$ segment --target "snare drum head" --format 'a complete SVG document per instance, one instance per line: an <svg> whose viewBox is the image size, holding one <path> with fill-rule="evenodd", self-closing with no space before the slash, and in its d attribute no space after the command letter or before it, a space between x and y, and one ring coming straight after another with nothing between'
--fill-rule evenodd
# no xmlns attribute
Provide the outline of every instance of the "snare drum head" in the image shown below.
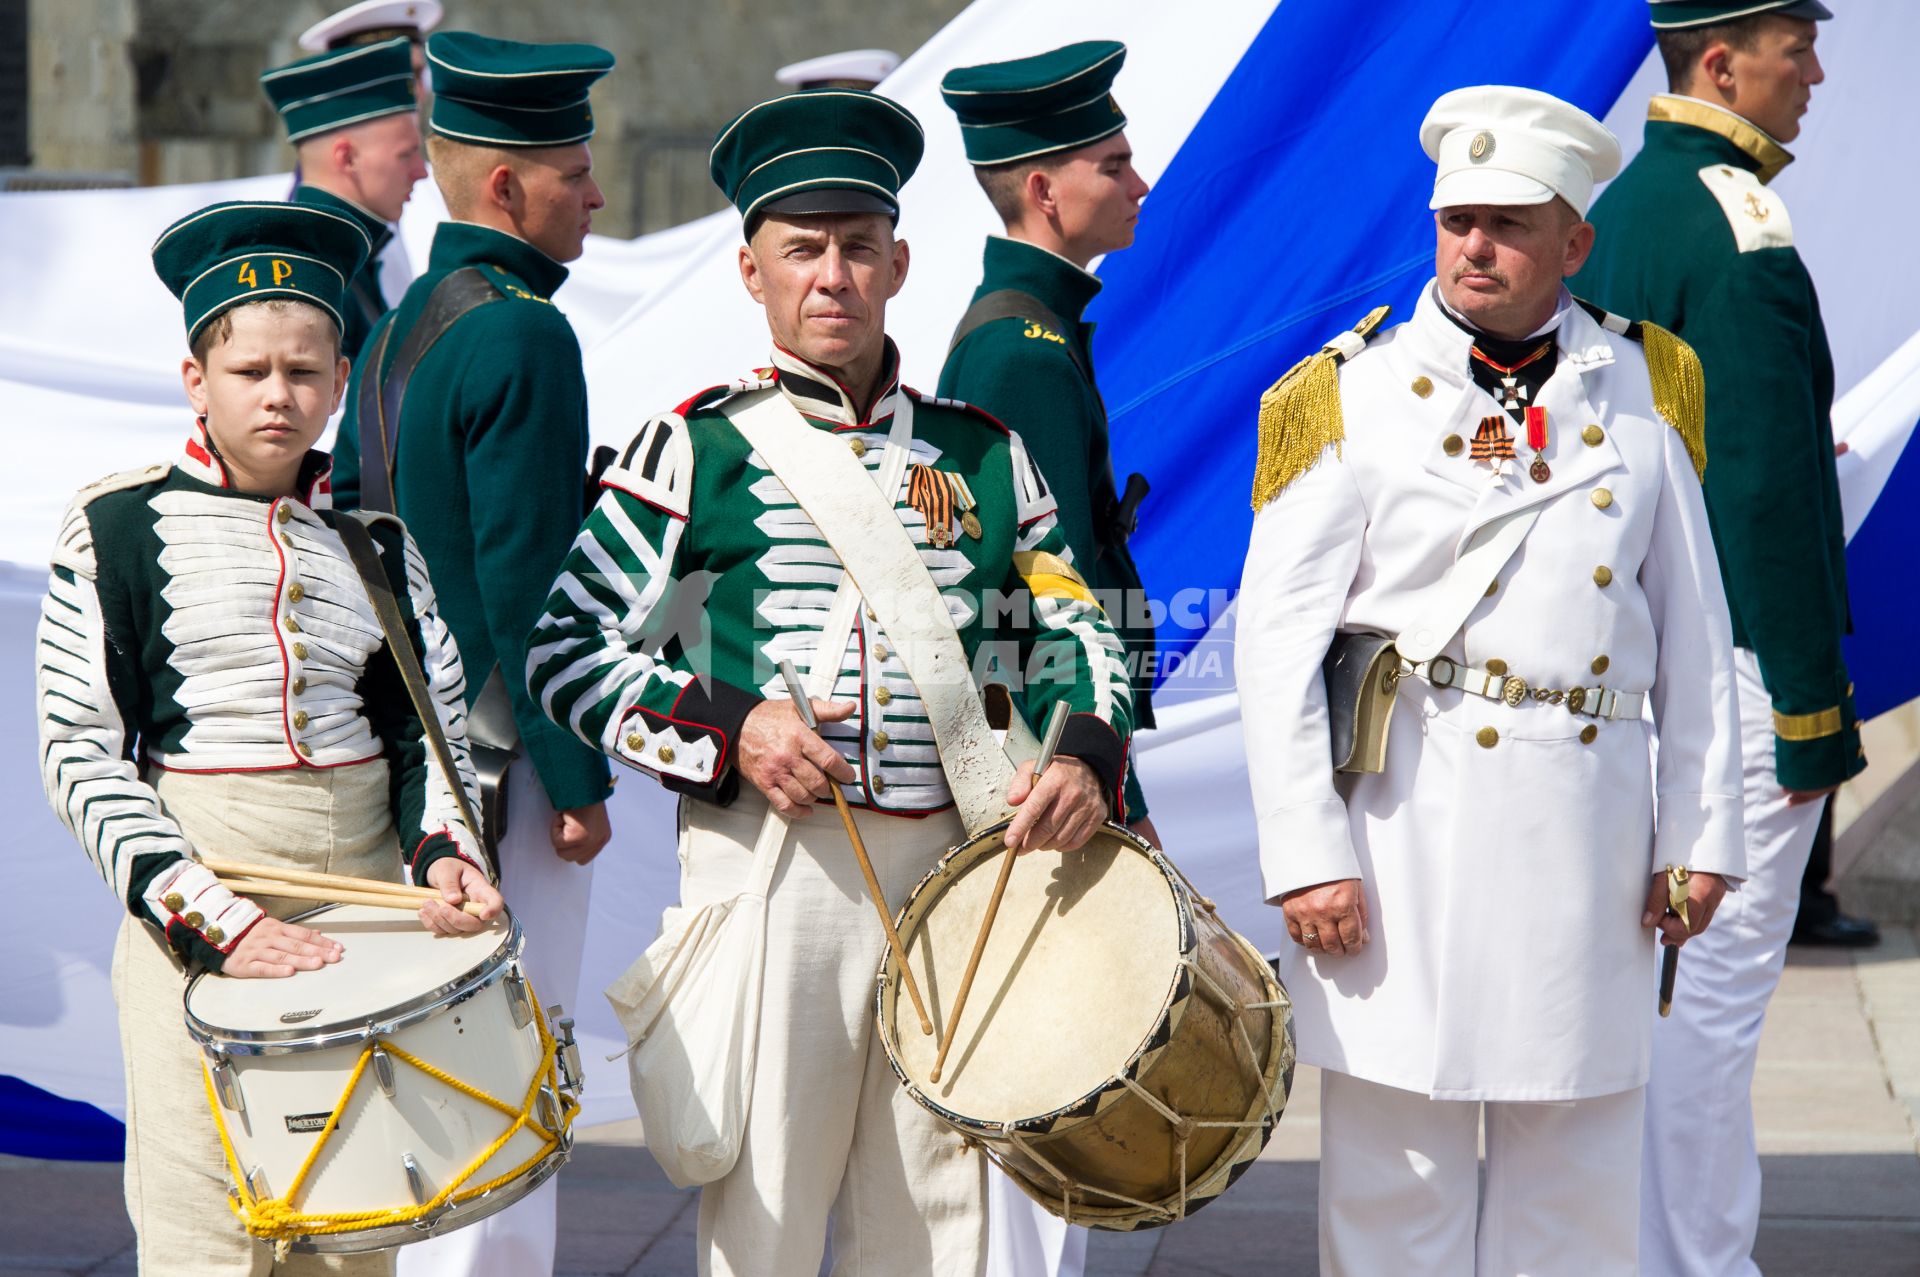
<svg viewBox="0 0 1920 1277"><path fill-rule="evenodd" d="M298 1038L361 1025L462 983L472 972L505 961L512 934L510 919L504 914L480 932L453 937L435 936L424 929L416 913L383 907L342 905L304 915L294 921L339 941L345 950L340 962L277 979L230 979L213 976L196 977L187 990L186 1009L192 1022L215 1036Z"/></svg>
<svg viewBox="0 0 1920 1277"><path fill-rule="evenodd" d="M936 1030L923 1035L910 1000L891 969L880 999L883 1025L897 1067L932 1103L966 1122L1024 1122L1064 1110L1111 1083L1160 1028L1181 973L1182 952L1191 942L1191 925L1163 867L1148 847L1109 827L1074 854L1041 850L1017 856L939 1083L930 1080L939 1045L1005 855L998 829L958 849L918 887L903 912L900 932Z"/></svg>

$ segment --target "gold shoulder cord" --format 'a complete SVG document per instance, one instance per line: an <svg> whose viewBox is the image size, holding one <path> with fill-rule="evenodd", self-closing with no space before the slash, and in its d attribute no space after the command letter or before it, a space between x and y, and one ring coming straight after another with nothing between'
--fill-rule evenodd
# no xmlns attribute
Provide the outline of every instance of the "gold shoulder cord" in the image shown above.
<svg viewBox="0 0 1920 1277"><path fill-rule="evenodd" d="M1644 322L1640 325L1655 409L1681 436L1698 477L1703 479L1707 461L1705 438L1706 389L1703 368L1694 349L1671 332L1654 324Z"/></svg>

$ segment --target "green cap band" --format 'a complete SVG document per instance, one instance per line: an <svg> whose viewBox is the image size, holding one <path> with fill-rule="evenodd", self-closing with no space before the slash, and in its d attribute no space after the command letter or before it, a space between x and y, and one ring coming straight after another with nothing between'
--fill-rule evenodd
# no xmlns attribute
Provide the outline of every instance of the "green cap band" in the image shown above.
<svg viewBox="0 0 1920 1277"><path fill-rule="evenodd" d="M370 253L369 236L354 220L340 214L302 204L231 202L212 205L175 222L156 241L151 251L155 271L171 292L182 301L189 344L218 313L237 305L276 296L294 298L322 307L343 331L342 302L349 281L361 268Z"/></svg>
<svg viewBox="0 0 1920 1277"><path fill-rule="evenodd" d="M851 89L817 89L783 96L749 108L720 131L709 155L712 180L750 223L761 211L807 212L884 211L897 216L899 191L916 169L925 148L919 121L904 107L875 93Z"/></svg>
<svg viewBox="0 0 1920 1277"><path fill-rule="evenodd" d="M615 65L611 52L589 44L529 44L461 32L432 34L426 46L434 94L430 123L431 132L458 142L505 147L542 147L568 145L589 140L595 129L589 89Z"/></svg>
<svg viewBox="0 0 1920 1277"><path fill-rule="evenodd" d="M1023 59L953 69L941 82L942 97L960 120L966 156L975 166L993 166L1087 146L1121 131L1128 121L1110 92L1127 53L1124 44L1112 41L1088 41Z"/></svg>
<svg viewBox="0 0 1920 1277"><path fill-rule="evenodd" d="M1818 21L1830 19L1834 15L1825 5L1814 0L1738 0L1716 3L1699 0L1648 0L1651 25L1657 30L1675 30L1726 23L1749 17L1772 13Z"/></svg>
<svg viewBox="0 0 1920 1277"><path fill-rule="evenodd" d="M286 127L289 141L294 143L330 131L388 115L415 110L416 104L410 42L403 37L380 43L344 49L307 58L264 72L258 81Z"/></svg>

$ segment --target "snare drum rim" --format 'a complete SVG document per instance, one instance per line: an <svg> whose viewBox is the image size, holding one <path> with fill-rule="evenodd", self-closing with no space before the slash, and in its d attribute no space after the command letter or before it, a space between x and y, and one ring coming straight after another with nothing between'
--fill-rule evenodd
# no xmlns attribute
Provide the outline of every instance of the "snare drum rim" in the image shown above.
<svg viewBox="0 0 1920 1277"><path fill-rule="evenodd" d="M220 978L218 973L204 970L190 980L184 992L182 1005L188 1032L203 1049L216 1055L265 1056L327 1050L349 1043L392 1034L425 1021L497 982L516 966L524 947L524 934L518 920L508 911L503 914L510 926L505 942L474 966L450 980L364 1019L285 1029L249 1031L225 1028L204 1021L192 1011L192 995L199 982L209 977ZM287 919L305 923L329 911L335 906L325 906Z"/></svg>
<svg viewBox="0 0 1920 1277"><path fill-rule="evenodd" d="M1191 892L1178 872L1159 850L1119 823L1108 820L1100 828L1142 850L1167 883L1175 903L1180 963L1166 990L1153 1026L1118 1071L1087 1093L1051 1111L1007 1122L994 1122L958 1114L940 1104L907 1075L887 1025L886 1011L890 989L898 980L898 963L889 948L877 973L874 1008L876 1027L891 1067L901 1085L922 1106L942 1120L965 1131L992 1134L1008 1131L1048 1133L1067 1120L1079 1121L1098 1115L1104 1096L1127 1088L1123 1079L1134 1076L1143 1057L1169 1043L1178 1028L1192 990L1188 962L1198 943ZM904 946L912 936L903 930L908 912L929 884L945 875L954 861L989 839L1003 837L1012 820L991 826L950 850L905 897L894 921Z"/></svg>

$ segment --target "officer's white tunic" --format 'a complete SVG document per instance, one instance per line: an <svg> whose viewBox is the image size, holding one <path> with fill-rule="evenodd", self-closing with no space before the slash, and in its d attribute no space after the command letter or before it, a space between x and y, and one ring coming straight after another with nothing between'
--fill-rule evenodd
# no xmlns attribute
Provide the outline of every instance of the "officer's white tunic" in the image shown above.
<svg viewBox="0 0 1920 1277"><path fill-rule="evenodd" d="M1458 445L1501 408L1469 379L1470 336L1445 316L1430 284L1411 321L1375 340L1340 370L1345 439L1256 516L1239 608L1238 673L1267 895L1352 876L1364 881L1373 942L1353 957L1283 953L1302 1061L1441 1100L1569 1100L1624 1091L1645 1084L1656 987L1654 948L1640 922L1651 873L1669 862L1738 877L1743 873L1740 768L1730 629L1698 482L1679 434L1656 415L1640 345L1604 329L1576 305L1562 310L1559 363L1535 402L1548 410L1550 480L1533 482L1525 439L1502 475ZM1384 774L1333 779L1320 662L1337 627L1393 634L1412 624L1466 536L1492 519L1538 502L1539 521L1444 654L1478 668L1497 658L1534 686L1650 692L1651 721L1598 721L1531 699L1517 708L1411 679L1401 682ZM1648 760L1652 732L1660 736L1657 777Z"/></svg>

